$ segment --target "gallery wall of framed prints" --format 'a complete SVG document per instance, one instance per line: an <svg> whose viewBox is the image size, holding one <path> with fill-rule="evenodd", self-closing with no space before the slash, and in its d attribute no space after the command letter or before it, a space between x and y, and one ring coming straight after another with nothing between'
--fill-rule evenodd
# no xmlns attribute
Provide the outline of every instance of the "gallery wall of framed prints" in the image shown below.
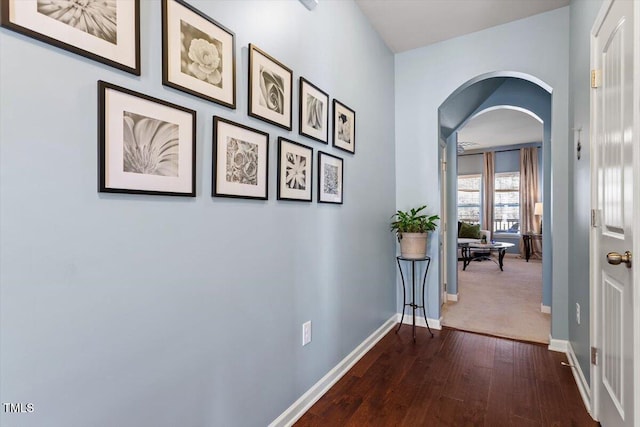
<svg viewBox="0 0 640 427"><path fill-rule="evenodd" d="M196 121L198 112L188 107L195 97L232 110L237 106L238 82L247 82L247 116L235 116L235 122L214 113L212 122L211 196L268 200L269 170L275 169L277 200L311 202L315 199L320 203L343 204L344 159L294 139L292 115L297 107L298 138L355 155L356 112L311 81L319 76L298 77L298 93L294 103L294 71L253 43L247 43L247 80L238 79L236 33L185 0L161 0L156 7L160 8L162 47L161 63L150 65L161 70L161 81L156 83L184 97L184 102L172 103L134 90L139 80L120 86L102 80L98 80L98 192L196 197ZM0 25L10 30L137 76L142 76L140 40L158 35L141 34L141 0L116 0L84 2L58 2L46 0L0 0ZM277 166L269 168L269 143L272 136L277 139ZM278 135L254 127L253 119L256 125L278 127Z"/></svg>

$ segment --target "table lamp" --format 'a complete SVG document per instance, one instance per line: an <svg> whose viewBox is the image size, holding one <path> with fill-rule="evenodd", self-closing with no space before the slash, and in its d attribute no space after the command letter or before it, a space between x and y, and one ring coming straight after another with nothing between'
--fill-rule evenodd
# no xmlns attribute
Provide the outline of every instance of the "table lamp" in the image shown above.
<svg viewBox="0 0 640 427"><path fill-rule="evenodd" d="M542 223L543 207L543 203L541 202L537 202L534 206L534 215L536 216L540 216L540 234L542 234Z"/></svg>

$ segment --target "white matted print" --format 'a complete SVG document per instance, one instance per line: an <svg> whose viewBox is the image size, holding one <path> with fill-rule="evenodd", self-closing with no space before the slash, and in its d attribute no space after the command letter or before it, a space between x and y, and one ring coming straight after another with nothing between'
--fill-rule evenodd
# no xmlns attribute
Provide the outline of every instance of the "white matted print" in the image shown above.
<svg viewBox="0 0 640 427"><path fill-rule="evenodd" d="M249 90L248 115L289 130L292 130L292 71L281 63L258 48L254 45L249 44Z"/></svg>
<svg viewBox="0 0 640 427"><path fill-rule="evenodd" d="M355 145L356 115L355 111L335 99L333 101L333 134L333 145L337 148L351 153L355 153Z"/></svg>
<svg viewBox="0 0 640 427"><path fill-rule="evenodd" d="M321 151L318 151L318 202L323 203L332 203L343 204L343 159Z"/></svg>
<svg viewBox="0 0 640 427"><path fill-rule="evenodd" d="M198 10L181 0L162 0L163 24L163 84L231 108L235 108L235 34Z"/></svg>
<svg viewBox="0 0 640 427"><path fill-rule="evenodd" d="M299 101L299 133L303 135L327 144L328 142L328 131L329 95L304 78L300 76Z"/></svg>
<svg viewBox="0 0 640 427"><path fill-rule="evenodd" d="M95 0L73 1L39 0L1 0L0 5L0 24L4 27L47 43L140 76L140 61L139 0Z"/></svg>
<svg viewBox="0 0 640 427"><path fill-rule="evenodd" d="M312 201L313 149L304 145L279 137L278 140L278 177L277 198L280 200Z"/></svg>
<svg viewBox="0 0 640 427"><path fill-rule="evenodd" d="M100 163L99 192L107 192L188 196L195 197L195 137L196 115L195 111L104 82L99 80L98 87L100 127L99 138L99 157Z"/></svg>
<svg viewBox="0 0 640 427"><path fill-rule="evenodd" d="M214 116L213 121L214 132L213 139L213 151L212 196L258 199L268 199L268 154L269 134L219 117Z"/></svg>

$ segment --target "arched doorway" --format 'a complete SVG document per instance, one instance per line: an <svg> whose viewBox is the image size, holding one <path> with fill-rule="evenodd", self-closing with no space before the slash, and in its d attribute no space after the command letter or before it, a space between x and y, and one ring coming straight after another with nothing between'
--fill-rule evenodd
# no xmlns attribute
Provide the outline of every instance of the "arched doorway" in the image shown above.
<svg viewBox="0 0 640 427"><path fill-rule="evenodd" d="M497 108L511 108L531 115L543 122L542 155L542 172L543 218L550 218L551 206L551 97L552 91L551 87L535 77L521 73L511 72L495 72L475 77L459 87L441 104L438 113L439 120L440 160L447 165L441 175L441 213L447 224L446 230L441 237L442 241L440 257L441 263L441 292L442 304L447 300L456 300L458 295L457 282L457 268L458 261L457 245L456 184L457 170L457 133L469 120L485 111ZM547 249L543 252L542 303L540 309L544 312L551 312L552 288L552 272L550 223L546 220L543 224L543 247Z"/></svg>

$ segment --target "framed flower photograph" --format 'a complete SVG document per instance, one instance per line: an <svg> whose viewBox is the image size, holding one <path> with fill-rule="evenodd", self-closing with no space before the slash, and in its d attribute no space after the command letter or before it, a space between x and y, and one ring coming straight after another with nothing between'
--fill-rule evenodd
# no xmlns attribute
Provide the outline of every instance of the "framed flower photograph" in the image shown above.
<svg viewBox="0 0 640 427"><path fill-rule="evenodd" d="M351 153L355 153L355 145L356 115L355 111L335 99L333 101L333 145L337 148Z"/></svg>
<svg viewBox="0 0 640 427"><path fill-rule="evenodd" d="M201 98L235 109L236 105L235 52L235 34L200 11L182 0L162 0L163 64L163 84Z"/></svg>
<svg viewBox="0 0 640 427"><path fill-rule="evenodd" d="M321 151L318 151L318 194L317 198L319 203L328 203L343 204L343 159Z"/></svg>
<svg viewBox="0 0 640 427"><path fill-rule="evenodd" d="M196 127L196 112L192 110L99 80L98 87L99 132L99 192L166 195L195 197Z"/></svg>
<svg viewBox="0 0 640 427"><path fill-rule="evenodd" d="M1 0L0 5L0 25L16 32L136 75L140 75L140 0L125 1L121 0L80 1L34 0Z"/></svg>
<svg viewBox="0 0 640 427"><path fill-rule="evenodd" d="M278 175L277 198L279 200L312 201L312 177L313 149L304 145L279 137L278 140Z"/></svg>
<svg viewBox="0 0 640 427"><path fill-rule="evenodd" d="M248 115L289 130L292 130L292 71L281 63L252 44L249 44L249 90Z"/></svg>
<svg viewBox="0 0 640 427"><path fill-rule="evenodd" d="M304 78L300 76L299 101L299 132L300 134L324 143L328 145L328 131L329 95Z"/></svg>
<svg viewBox="0 0 640 427"><path fill-rule="evenodd" d="M212 196L268 200L268 156L269 134L219 117L213 116L213 155Z"/></svg>

